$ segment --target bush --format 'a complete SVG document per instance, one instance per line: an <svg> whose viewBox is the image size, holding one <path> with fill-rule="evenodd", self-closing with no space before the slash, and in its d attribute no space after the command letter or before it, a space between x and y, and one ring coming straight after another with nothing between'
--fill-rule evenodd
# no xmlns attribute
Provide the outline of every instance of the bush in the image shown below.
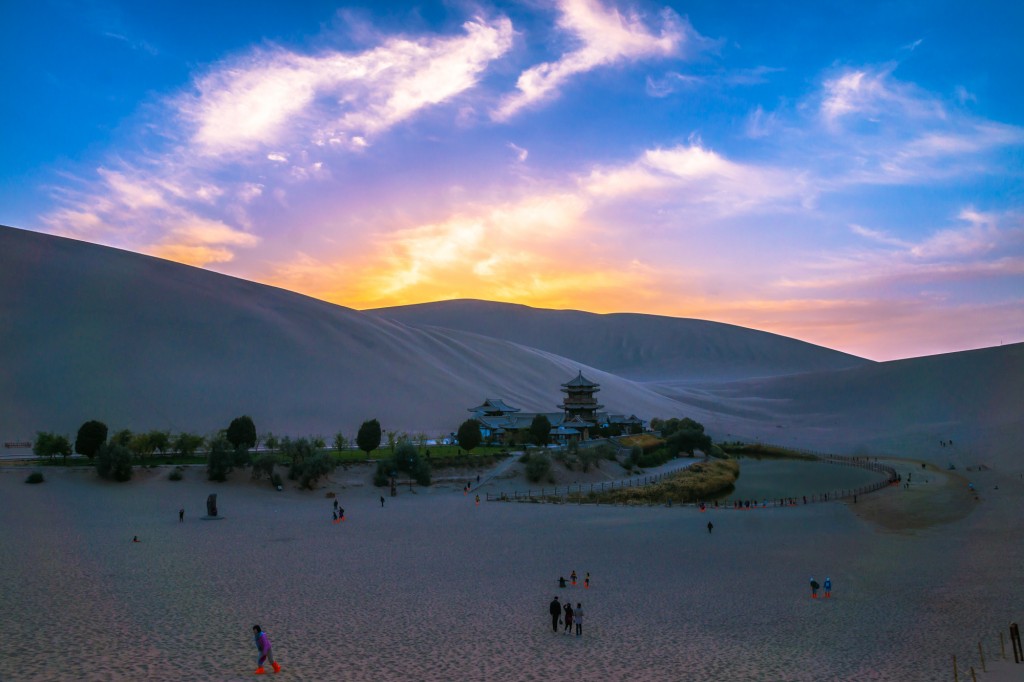
<svg viewBox="0 0 1024 682"><path fill-rule="evenodd" d="M274 473L274 467L278 462L277 456L272 453L267 452L262 454L257 454L252 460L252 478L256 480L260 479L265 475L272 480Z"/></svg>
<svg viewBox="0 0 1024 682"><path fill-rule="evenodd" d="M33 472L26 478L25 482L29 484L36 484L44 482L44 475L40 472Z"/></svg>
<svg viewBox="0 0 1024 682"><path fill-rule="evenodd" d="M122 482L130 480L133 472L132 465L132 454L125 446L111 442L100 447L96 456L96 467L98 475L103 478Z"/></svg>
<svg viewBox="0 0 1024 682"><path fill-rule="evenodd" d="M183 477L182 467L175 467L170 473L168 478L172 481L182 481Z"/></svg>
<svg viewBox="0 0 1024 682"><path fill-rule="evenodd" d="M299 470L291 477L298 480L301 487L312 490L315 486L319 479L334 471L336 464L334 458L323 452L318 452L307 458L299 467ZM293 465L293 470L297 467Z"/></svg>
<svg viewBox="0 0 1024 682"><path fill-rule="evenodd" d="M382 460L378 460L374 475L373 482L376 487L383 487L387 485L390 479L390 475L391 467L389 461Z"/></svg>
<svg viewBox="0 0 1024 682"><path fill-rule="evenodd" d="M529 460L526 464L526 474L528 479L532 482L538 482L550 476L551 468L551 459L545 454L537 454L531 456Z"/></svg>
<svg viewBox="0 0 1024 682"><path fill-rule="evenodd" d="M279 473L274 472L271 477L271 484L276 488L283 487L283 481Z"/></svg>
<svg viewBox="0 0 1024 682"><path fill-rule="evenodd" d="M519 457L518 462L521 463L526 464L530 461L531 457L531 453L527 450Z"/></svg>

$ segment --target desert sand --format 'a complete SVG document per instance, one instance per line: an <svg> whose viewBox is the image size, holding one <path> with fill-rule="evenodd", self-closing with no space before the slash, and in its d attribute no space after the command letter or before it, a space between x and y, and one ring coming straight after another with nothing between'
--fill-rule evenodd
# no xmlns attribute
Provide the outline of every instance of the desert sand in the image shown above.
<svg viewBox="0 0 1024 682"><path fill-rule="evenodd" d="M41 486L23 484L26 468L0 469L0 493L5 501L0 578L7 587L0 617L0 678L5 680L249 679L256 664L249 628L259 622L273 641L288 680L543 680L577 675L580 679L952 680L951 655L957 655L964 675L971 664L980 671L976 644L981 641L989 661L998 657L998 632L1020 615L1024 481L999 471L968 473L977 490L977 501L958 474L929 469L926 483L916 462L896 462L902 472L915 472L912 490L889 488L861 499L755 511L482 502L462 493L462 479L411 492L403 488L382 509L367 467L339 470L319 490L282 492L237 471L226 485L205 482L202 467L191 468L180 483L167 480L168 468L142 470L137 479L122 485L98 480L90 470L49 468ZM586 614L583 637L551 633L546 610L552 596L582 603ZM833 598L810 600L807 581L830 576L834 582ZM592 587L557 589L557 577L591 572ZM222 520L203 520L206 495L216 491ZM481 493L524 484L508 477L489 481L483 473ZM331 523L332 500L324 495L334 491L345 509L346 521ZM177 508L186 508L185 523L178 523Z"/></svg>

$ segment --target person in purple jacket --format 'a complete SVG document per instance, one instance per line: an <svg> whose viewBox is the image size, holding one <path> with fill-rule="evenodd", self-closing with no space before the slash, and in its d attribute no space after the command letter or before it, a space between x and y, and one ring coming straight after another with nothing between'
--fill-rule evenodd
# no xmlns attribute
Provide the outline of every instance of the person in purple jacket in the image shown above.
<svg viewBox="0 0 1024 682"><path fill-rule="evenodd" d="M258 660L258 666L254 674L264 674L265 670L263 665L265 661L269 660L275 673L280 672L281 667L274 659L272 653L272 646L269 638L265 632L263 632L260 626L257 624L252 627L254 637L254 641L259 653Z"/></svg>

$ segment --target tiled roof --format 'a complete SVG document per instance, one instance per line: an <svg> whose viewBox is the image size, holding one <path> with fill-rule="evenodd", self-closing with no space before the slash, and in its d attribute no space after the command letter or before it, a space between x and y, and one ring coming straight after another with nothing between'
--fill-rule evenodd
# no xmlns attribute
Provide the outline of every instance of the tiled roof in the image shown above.
<svg viewBox="0 0 1024 682"><path fill-rule="evenodd" d="M562 387L573 388L583 387L590 388L596 388L600 385L587 379L582 375L582 371L580 370L577 376L568 382L561 384Z"/></svg>

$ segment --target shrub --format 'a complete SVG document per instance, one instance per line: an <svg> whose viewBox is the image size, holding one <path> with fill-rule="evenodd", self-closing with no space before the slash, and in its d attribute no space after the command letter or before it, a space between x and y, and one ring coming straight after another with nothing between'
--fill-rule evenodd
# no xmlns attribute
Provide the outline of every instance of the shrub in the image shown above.
<svg viewBox="0 0 1024 682"><path fill-rule="evenodd" d="M373 482L376 487L383 487L387 485L390 479L390 475L391 467L389 462L384 460L378 460L374 475Z"/></svg>
<svg viewBox="0 0 1024 682"><path fill-rule="evenodd" d="M526 465L526 474L528 479L532 482L538 482L550 476L551 468L551 459L545 454L532 455Z"/></svg>
<svg viewBox="0 0 1024 682"><path fill-rule="evenodd" d="M36 484L44 482L44 475L40 472L33 472L26 478L25 482L29 484Z"/></svg>
<svg viewBox="0 0 1024 682"><path fill-rule="evenodd" d="M183 478L182 467L176 467L169 473L169 480L174 481L181 481Z"/></svg>
<svg viewBox="0 0 1024 682"><path fill-rule="evenodd" d="M519 457L518 462L521 463L526 464L530 461L531 457L531 453L527 450Z"/></svg>
<svg viewBox="0 0 1024 682"><path fill-rule="evenodd" d="M256 455L252 460L252 479L259 480L265 475L272 480L274 473L274 467L277 462L277 456L272 453L267 452Z"/></svg>
<svg viewBox="0 0 1024 682"><path fill-rule="evenodd" d="M293 478L297 478L302 487L312 490L315 486L319 479L334 471L336 466L334 458L323 452L317 452L305 460L297 473Z"/></svg>
<svg viewBox="0 0 1024 682"><path fill-rule="evenodd" d="M111 442L100 447L96 456L96 467L98 475L103 478L122 482L130 480L133 474L131 453L125 446Z"/></svg>
<svg viewBox="0 0 1024 682"><path fill-rule="evenodd" d="M276 488L283 486L283 481L279 473L276 472L271 475L271 484Z"/></svg>

